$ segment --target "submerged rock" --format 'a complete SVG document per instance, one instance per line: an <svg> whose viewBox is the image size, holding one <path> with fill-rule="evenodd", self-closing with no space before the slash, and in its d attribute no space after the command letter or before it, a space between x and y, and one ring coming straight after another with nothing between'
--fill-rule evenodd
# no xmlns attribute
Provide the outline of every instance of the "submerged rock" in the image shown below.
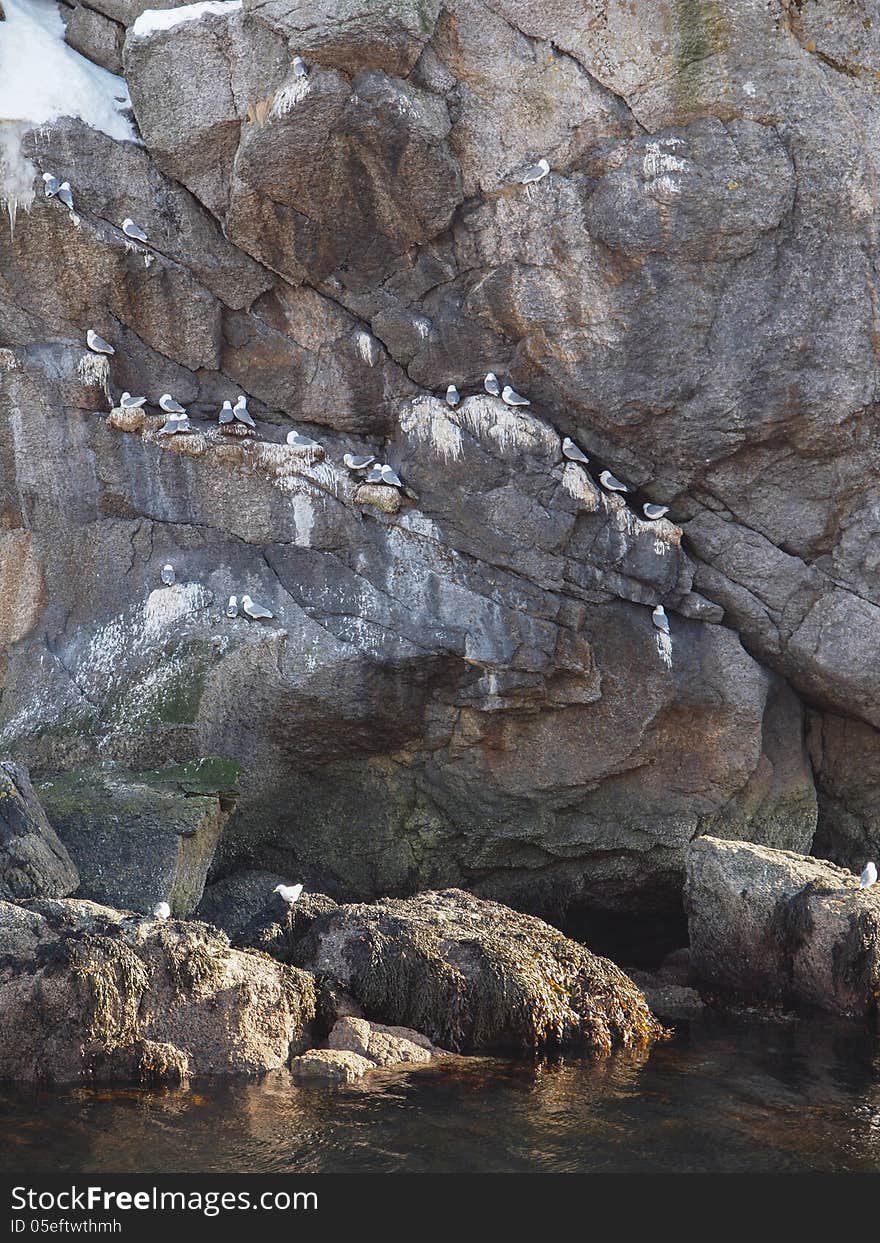
<svg viewBox="0 0 880 1243"><path fill-rule="evenodd" d="M66 773L40 785L40 794L80 872L79 896L119 908L148 912L160 901L167 901L176 917L191 916L202 895L205 879L221 834L236 801L237 766L224 761L207 759L151 772L133 773L112 765Z"/></svg>
<svg viewBox="0 0 880 1243"><path fill-rule="evenodd" d="M748 1004L757 999L772 1005L809 1005L840 1014L861 1017L875 1015L880 987L880 887L859 889L858 876L831 863L786 851L704 837L696 840L688 851L685 898L691 943L691 969L696 979L719 995Z"/></svg>
<svg viewBox="0 0 880 1243"><path fill-rule="evenodd" d="M23 765L7 762L0 763L0 899L23 899L35 897L63 897L74 891L80 881L76 866L52 827L30 781L28 771Z"/></svg>
<svg viewBox="0 0 880 1243"><path fill-rule="evenodd" d="M266 956L232 949L225 935L203 924L137 918L88 901L38 900L20 906L0 901L0 1079L55 1081L134 1079L143 1082L176 1081L188 1074L252 1074L278 1068L309 1045L316 1008L314 979L306 973L277 963Z"/></svg>
<svg viewBox="0 0 880 1243"><path fill-rule="evenodd" d="M291 1061L291 1070L296 1076L331 1083L352 1082L370 1070L408 1064L424 1064L446 1054L420 1033L404 1027L393 1027L371 1022L361 1017L343 1017L336 1022L329 1036L326 1049L311 1050Z"/></svg>
<svg viewBox="0 0 880 1243"><path fill-rule="evenodd" d="M369 1015L425 1033L440 1045L455 1050L524 1049L581 1046L596 1054L608 1054L615 1046L638 1047L663 1034L639 990L621 970L537 919L458 890L423 893L408 899L387 899L368 905L344 905L318 918L296 949L297 962L311 970L328 976L352 994Z"/></svg>

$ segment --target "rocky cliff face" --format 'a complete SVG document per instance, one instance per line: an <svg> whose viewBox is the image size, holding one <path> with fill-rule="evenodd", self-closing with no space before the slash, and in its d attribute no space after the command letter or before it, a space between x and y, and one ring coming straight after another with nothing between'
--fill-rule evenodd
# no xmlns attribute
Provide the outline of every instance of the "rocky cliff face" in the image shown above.
<svg viewBox="0 0 880 1243"><path fill-rule="evenodd" d="M566 0L236 0L143 15L140 0L97 0L68 14L69 45L125 78L134 113L129 140L112 124L19 110L2 142L2 187L15 225L0 232L0 454L3 484L0 590L3 681L1 745L43 777L110 758L140 769L216 754L243 765L240 799L215 864L215 878L245 866L302 878L349 898L457 884L561 921L676 918L686 843L703 832L801 851L817 848L849 863L877 845L878 664L877 205L880 46L867 2L658 0L651 6ZM156 414L112 413L123 388L155 399L168 390L191 410L195 434L160 438ZM397 468L408 491L364 485L341 464L345 451L374 453ZM215 411L241 391L258 421L258 438L221 437ZM225 617L226 598L248 592L276 615L263 623ZM481 390L491 368L533 401L516 412ZM75 211L43 196L41 171L71 182ZM8 55L28 0L10 0L0 42ZM543 155L553 171L535 186L521 185L522 170ZM109 360L84 349L88 327L116 345ZM591 459L586 467L562 457L561 436L571 435ZM597 486L603 468L632 485L626 499ZM304 453L284 442L293 426L322 446ZM671 618L668 643L650 622L657 601ZM647 499L671 506L659 523L641 519ZM147 231L146 247L121 233L126 216ZM454 411L441 398L451 381L467 396Z"/></svg>

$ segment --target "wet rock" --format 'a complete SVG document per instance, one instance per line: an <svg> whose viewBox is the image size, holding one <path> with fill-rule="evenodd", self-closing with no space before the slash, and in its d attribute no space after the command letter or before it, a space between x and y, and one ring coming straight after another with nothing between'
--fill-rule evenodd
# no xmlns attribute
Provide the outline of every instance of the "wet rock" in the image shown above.
<svg viewBox="0 0 880 1243"><path fill-rule="evenodd" d="M880 732L863 722L844 718L832 713L811 713L809 729L809 749L815 775L820 812L819 825L812 853L831 860L860 874L867 860L880 858Z"/></svg>
<svg viewBox="0 0 880 1243"><path fill-rule="evenodd" d="M79 896L113 906L148 913L161 901L167 901L174 915L184 918L192 914L201 899L205 880L219 839L236 800L237 766L208 759L157 771L133 773L109 764L95 769L73 770L40 785L40 795L58 827L58 833L80 870Z"/></svg>
<svg viewBox="0 0 880 1243"><path fill-rule="evenodd" d="M310 1044L316 994L312 977L264 956L232 949L225 935L203 924L141 919L84 900L36 900L20 906L0 902L0 1004L4 1017L0 1038L0 1079L68 1082L98 1078L168 1082L187 1074L253 1074L280 1067Z"/></svg>
<svg viewBox="0 0 880 1243"><path fill-rule="evenodd" d="M685 901L688 914L692 972L701 985L728 999L750 1002L757 998L770 1005L808 1005L844 1015L873 1017L880 980L880 892L874 887L860 890L857 876L833 864L813 858L750 844L703 837L694 842L688 850Z"/></svg>
<svg viewBox="0 0 880 1243"><path fill-rule="evenodd" d="M581 1046L598 1055L608 1054L614 1046L640 1047L662 1034L638 990L621 970L537 920L454 889L403 900L386 900L370 905L341 906L317 919L297 950L297 962L338 982L364 1006L367 1016L427 1033L432 1041L455 1050Z"/></svg>
<svg viewBox="0 0 880 1243"><path fill-rule="evenodd" d="M288 883L286 877L276 873L255 869L244 869L206 885L195 913L196 917L221 929L234 941L245 927L254 919L255 913L264 908L277 885Z"/></svg>
<svg viewBox="0 0 880 1243"><path fill-rule="evenodd" d="M283 962L295 961L296 945L307 933L317 918L335 910L338 904L325 894L304 892L292 907L278 895L270 892L268 898L264 897L259 909L241 929L234 939L235 944L244 948L252 948L269 954Z"/></svg>
<svg viewBox="0 0 880 1243"><path fill-rule="evenodd" d="M24 899L36 897L63 897L75 891L80 881L76 866L51 825L32 785L26 767L7 761L0 763L0 899Z"/></svg>
<svg viewBox="0 0 880 1243"><path fill-rule="evenodd" d="M340 1017L333 1027L328 1038L327 1048L311 1050L291 1060L291 1070L297 1077L334 1084L354 1082L372 1069L403 1065L425 1064L445 1054L420 1033L404 1027L390 1027L358 1017Z"/></svg>
<svg viewBox="0 0 880 1243"><path fill-rule="evenodd" d="M706 1009L706 1005L697 990L686 985L668 981L662 971L652 972L639 969L628 969L628 974L642 991L649 1007L654 1015L664 1023L673 1023L686 1022L700 1017Z"/></svg>

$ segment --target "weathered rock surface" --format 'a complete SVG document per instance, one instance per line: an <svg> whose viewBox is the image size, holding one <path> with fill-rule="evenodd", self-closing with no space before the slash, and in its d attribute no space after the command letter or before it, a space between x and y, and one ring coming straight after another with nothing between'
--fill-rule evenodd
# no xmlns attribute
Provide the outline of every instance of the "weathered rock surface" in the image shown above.
<svg viewBox="0 0 880 1243"><path fill-rule="evenodd" d="M109 763L93 769L73 770L40 785L39 794L79 872L78 896L118 908L149 913L160 900L168 903L174 915L183 918L192 915L201 898L206 877L221 834L236 801L237 767L227 762L207 759L153 772L132 773Z"/></svg>
<svg viewBox="0 0 880 1243"><path fill-rule="evenodd" d="M0 899L24 899L36 897L63 897L73 892L80 882L77 868L48 819L31 783L27 770L21 765L3 761L0 765Z"/></svg>
<svg viewBox="0 0 880 1243"><path fill-rule="evenodd" d="M691 968L695 978L721 995L750 1003L755 997L773 1005L808 1005L845 1015L874 1017L880 992L880 891L876 886L860 890L857 876L831 863L784 851L703 837L688 848L686 898L691 946Z"/></svg>
<svg viewBox="0 0 880 1243"><path fill-rule="evenodd" d="M336 1022L328 1037L326 1049L311 1050L291 1060L291 1071L299 1077L331 1083L351 1083L373 1068L425 1064L445 1054L420 1033L404 1027L390 1027L358 1017L343 1017Z"/></svg>
<svg viewBox="0 0 880 1243"><path fill-rule="evenodd" d="M246 0L242 7L137 24L142 0L96 0L89 9L128 29L122 59L143 146L114 140L74 120L21 126L25 166L5 154L0 195L18 205L14 234L0 236L0 370L2 745L46 776L105 758L147 769L216 752L248 769L217 875L244 869L303 875L343 899L459 884L598 934L612 921L677 934L685 848L701 832L807 852L817 824L816 790L804 741L804 703L825 722L810 738L819 794L817 850L847 862L876 837L877 797L839 737L870 758L879 746L877 531L877 137L880 133L872 7L860 0L792 5L679 3L542 6L533 0L368 1ZM160 446L152 412L128 433L101 416L122 391L174 394L192 408L199 434ZM533 398L524 415L472 395L454 412L433 397L452 380L472 394L490 367ZM222 440L203 418L237 391L247 393L269 443ZM340 465L344 451L375 453L401 472L410 493L358 485ZM260 627L225 619L225 600L244 591L269 602L278 621ZM42 194L39 172L50 168L77 188L77 220ZM309 424L325 455L295 455L282 443L289 425ZM89 326L118 345L109 363L79 349ZM595 486L606 467L635 487L627 502ZM560 456L560 435L572 435L592 459L585 470ZM671 648L651 628L650 609L661 600L671 620ZM544 155L553 169L536 187L520 185L522 169ZM149 248L128 243L118 227L130 215L148 231ZM159 590L156 570L169 558L179 564L179 589ZM647 499L671 504L671 521L641 522ZM309 60L309 78L289 77L293 52Z"/></svg>
<svg viewBox="0 0 880 1243"><path fill-rule="evenodd" d="M122 51L125 35L125 28L121 23L108 18L91 6L78 4L73 9L66 23L65 36L67 43L95 63L115 74L122 73Z"/></svg>
<svg viewBox="0 0 880 1243"><path fill-rule="evenodd" d="M325 894L305 892L292 907L271 892L267 898L264 894L257 910L233 938L235 944L245 948L255 949L269 954L283 962L295 961L295 946L304 937L318 917L333 911L337 908L337 903Z"/></svg>
<svg viewBox="0 0 880 1243"><path fill-rule="evenodd" d="M22 905L0 902L0 1079L67 1082L83 1079L136 1079L143 1082L176 1081L188 1074L250 1074L278 1068L309 1045L315 1012L315 983L309 974L279 964L265 956L231 949L227 937L203 924L143 920L84 900L36 900Z"/></svg>
<svg viewBox="0 0 880 1243"><path fill-rule="evenodd" d="M339 983L371 1014L387 1023L415 1028L440 1045L454 1050L527 1049L580 1046L599 1056L617 1046L638 1048L662 1034L639 991L620 969L536 919L454 889L364 905L341 906L317 919L296 948L298 963Z"/></svg>

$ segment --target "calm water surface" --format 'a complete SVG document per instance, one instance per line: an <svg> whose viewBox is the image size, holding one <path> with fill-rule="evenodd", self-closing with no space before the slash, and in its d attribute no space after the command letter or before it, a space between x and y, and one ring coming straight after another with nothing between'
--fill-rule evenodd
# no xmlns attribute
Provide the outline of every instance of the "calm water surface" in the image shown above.
<svg viewBox="0 0 880 1243"><path fill-rule="evenodd" d="M523 1172L880 1171L880 1044L874 1039L814 1020L786 1026L713 1019L696 1024L645 1057L620 1056L595 1066L577 1059L540 1064L483 1058L458 1059L413 1072L377 1072L361 1086L332 1089L302 1088L281 1071L259 1082L200 1082L187 1090L147 1092L124 1089L32 1089L0 1085L0 1172L387 1172L500 1171Z"/></svg>

